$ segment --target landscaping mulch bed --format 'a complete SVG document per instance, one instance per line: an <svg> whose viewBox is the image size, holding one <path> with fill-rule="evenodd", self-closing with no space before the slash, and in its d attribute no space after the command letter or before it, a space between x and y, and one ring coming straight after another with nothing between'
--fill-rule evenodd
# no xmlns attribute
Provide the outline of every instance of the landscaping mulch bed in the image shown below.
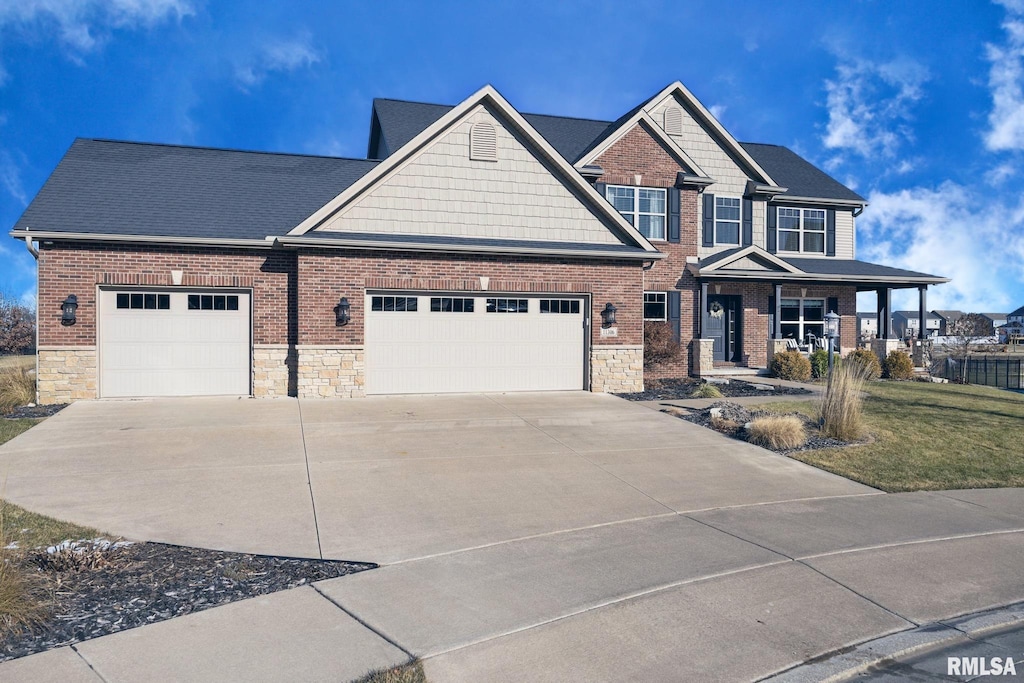
<svg viewBox="0 0 1024 683"><path fill-rule="evenodd" d="M646 381L647 389L643 392L616 394L622 398L633 401L670 400L691 399L694 391L702 384L702 380L692 379L663 379ZM758 388L754 386L757 382L749 382L741 380L731 379L728 384L715 384L724 396L730 398L760 396L804 395L813 393L808 389L780 386L775 386L771 389Z"/></svg>
<svg viewBox="0 0 1024 683"><path fill-rule="evenodd" d="M113 543L97 540L72 543L34 551L10 553L8 561L17 562L28 568L37 589L51 595L50 618L32 630L0 638L0 662L214 607L235 601L375 568L373 563L296 559L233 553L153 543Z"/></svg>
<svg viewBox="0 0 1024 683"><path fill-rule="evenodd" d="M11 411L2 415L3 418L10 419L29 419L50 417L69 405L70 404L53 404L49 405L39 405L23 406L15 408Z"/></svg>
<svg viewBox="0 0 1024 683"><path fill-rule="evenodd" d="M682 419L720 432L745 441L743 425L758 417L776 413L749 409L738 404L726 401L719 401L705 409L697 410L689 410L674 408L665 411ZM803 420L808 437L807 441L803 446L793 449L774 451L783 454L789 454L795 452L849 446L849 442L824 437L819 434L817 423L806 415L795 413L789 413ZM716 429L712 419L712 409L723 419L734 423L739 427L730 430Z"/></svg>

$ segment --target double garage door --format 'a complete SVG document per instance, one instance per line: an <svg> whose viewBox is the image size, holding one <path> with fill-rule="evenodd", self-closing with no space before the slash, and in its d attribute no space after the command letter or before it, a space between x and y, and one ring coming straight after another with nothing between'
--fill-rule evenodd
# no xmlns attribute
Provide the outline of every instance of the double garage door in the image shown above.
<svg viewBox="0 0 1024 683"><path fill-rule="evenodd" d="M576 390L585 388L586 298L569 296L510 294L483 295L387 292L368 292L366 298L365 356L366 360L366 391L370 394L398 394L503 391Z"/></svg>
<svg viewBox="0 0 1024 683"><path fill-rule="evenodd" d="M99 301L99 392L101 397L136 397L226 395L248 395L250 391L250 294L246 291L158 290L100 290Z"/></svg>

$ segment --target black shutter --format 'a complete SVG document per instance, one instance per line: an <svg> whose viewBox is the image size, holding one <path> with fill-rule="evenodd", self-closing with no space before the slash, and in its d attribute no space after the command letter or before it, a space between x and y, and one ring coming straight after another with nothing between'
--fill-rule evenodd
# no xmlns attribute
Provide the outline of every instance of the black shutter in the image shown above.
<svg viewBox="0 0 1024 683"><path fill-rule="evenodd" d="M668 189L668 232L667 237L668 241L676 243L680 242L680 189L673 187Z"/></svg>
<svg viewBox="0 0 1024 683"><path fill-rule="evenodd" d="M827 297L827 308L826 313L833 312L839 315L838 306L838 297ZM837 351L840 347L840 339L838 336L835 343L835 348ZM841 334L841 323L839 331Z"/></svg>
<svg viewBox="0 0 1024 683"><path fill-rule="evenodd" d="M768 299L768 326L769 332L768 336L770 340L775 338L775 315L776 309L775 296L771 294Z"/></svg>
<svg viewBox="0 0 1024 683"><path fill-rule="evenodd" d="M715 199L713 194L704 193L703 198L703 210L702 233L702 245L706 247L710 247L714 245L714 221Z"/></svg>
<svg viewBox="0 0 1024 683"><path fill-rule="evenodd" d="M606 195L606 183L597 182L594 186L596 190L603 198L607 198Z"/></svg>
<svg viewBox="0 0 1024 683"><path fill-rule="evenodd" d="M752 234L753 230L752 221L752 200L745 198L741 201L742 213L742 246L750 246L752 243Z"/></svg>
<svg viewBox="0 0 1024 683"><path fill-rule="evenodd" d="M676 290L667 292L667 301L668 305L667 318L675 340L680 342L680 329L681 295L680 291Z"/></svg>
<svg viewBox="0 0 1024 683"><path fill-rule="evenodd" d="M829 209L826 216L826 256L836 256L836 233L835 210Z"/></svg>
<svg viewBox="0 0 1024 683"><path fill-rule="evenodd" d="M777 250L777 207L769 205L766 206L767 214L767 251L774 254Z"/></svg>

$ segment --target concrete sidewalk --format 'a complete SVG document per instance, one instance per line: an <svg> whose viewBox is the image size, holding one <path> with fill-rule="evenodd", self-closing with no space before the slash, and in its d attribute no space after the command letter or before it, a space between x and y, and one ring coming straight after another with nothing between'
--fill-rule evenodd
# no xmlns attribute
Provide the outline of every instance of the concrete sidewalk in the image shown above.
<svg viewBox="0 0 1024 683"><path fill-rule="evenodd" d="M221 607L0 665L0 680L164 681L169 680L346 680L420 656L432 681L575 680L754 680L831 651L933 621L1024 600L1024 489L887 495L636 404L610 397L578 394L415 397L347 402L243 401L79 403L0 449L12 499L31 508L131 536L226 549L378 561L379 569Z"/></svg>

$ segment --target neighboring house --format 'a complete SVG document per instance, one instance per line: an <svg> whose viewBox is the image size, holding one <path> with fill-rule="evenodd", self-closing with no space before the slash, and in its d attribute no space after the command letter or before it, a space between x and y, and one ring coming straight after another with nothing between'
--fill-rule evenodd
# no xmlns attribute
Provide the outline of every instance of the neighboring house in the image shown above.
<svg viewBox="0 0 1024 683"><path fill-rule="evenodd" d="M896 336L901 339L907 339L920 336L920 317L919 312L913 311L893 311L893 326ZM941 320L939 316L929 312L926 315L926 337L933 337L939 334Z"/></svg>
<svg viewBox="0 0 1024 683"><path fill-rule="evenodd" d="M878 337L878 319L876 313L867 313L857 312L858 336L860 340L867 341Z"/></svg>
<svg viewBox="0 0 1024 683"><path fill-rule="evenodd" d="M841 348L845 353L856 346L856 292L877 291L883 338L891 337L888 306L893 288L918 288L921 294L945 278L855 260L855 219L866 201L786 148L737 142L687 89L676 82L613 122L520 113L489 85L455 106L374 100L367 159L346 159L77 139L11 232L39 254L39 392L42 403L97 397L229 394L262 396L353 397L369 394L543 390L633 391L642 389L644 324L667 324L683 346L678 360L648 372L648 376L706 374L725 364L763 368L787 337L822 336L827 311L841 315ZM73 324L62 324L61 303L71 311L77 298Z"/></svg>
<svg viewBox="0 0 1024 683"><path fill-rule="evenodd" d="M1006 315L1006 324L997 328L1000 343L1024 343L1024 306L1023 306Z"/></svg>
<svg viewBox="0 0 1024 683"><path fill-rule="evenodd" d="M1003 313L982 313L980 314L988 323L986 334L987 336L995 335L998 328L1008 324L1008 315Z"/></svg>
<svg viewBox="0 0 1024 683"><path fill-rule="evenodd" d="M934 310L930 312L939 318L939 336L949 336L951 325L965 315L964 312L956 310Z"/></svg>

